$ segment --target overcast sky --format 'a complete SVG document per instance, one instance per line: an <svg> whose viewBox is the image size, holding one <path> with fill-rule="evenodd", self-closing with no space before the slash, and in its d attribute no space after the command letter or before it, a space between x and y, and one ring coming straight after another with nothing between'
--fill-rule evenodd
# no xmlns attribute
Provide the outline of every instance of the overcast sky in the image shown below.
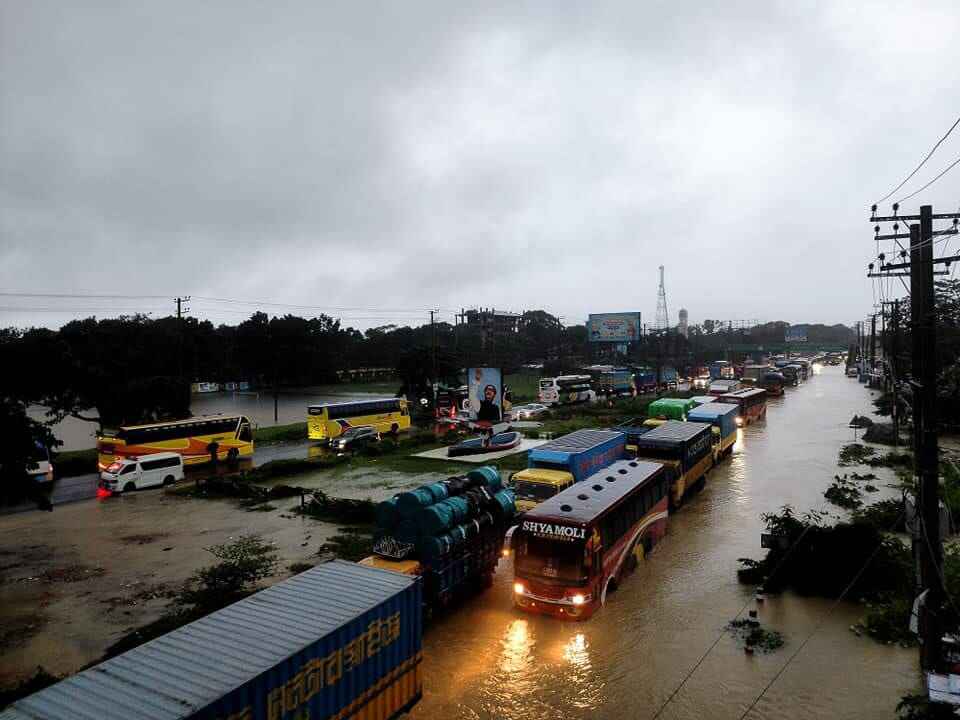
<svg viewBox="0 0 960 720"><path fill-rule="evenodd" d="M509 3L395 2L116 2L0 0L0 292L157 295L165 299L70 299L0 297L0 325L59 324L73 317L145 310L165 315L175 294L323 306L352 326L423 320L432 306L450 319L455 308L481 305L516 310L543 308L575 324L591 312L639 310L652 322L656 305L657 266L664 264L671 321L684 306L694 323L709 318L851 323L868 313L875 297L864 271L875 252L868 206L900 182L960 114L960 7L955 0L901 2L716 2ZM960 166L900 211L915 211L920 199L945 212L960 207ZM960 127L925 166L889 203L922 185L960 155ZM201 317L237 323L252 306L193 300L190 310ZM10 308L66 308L54 313Z"/></svg>

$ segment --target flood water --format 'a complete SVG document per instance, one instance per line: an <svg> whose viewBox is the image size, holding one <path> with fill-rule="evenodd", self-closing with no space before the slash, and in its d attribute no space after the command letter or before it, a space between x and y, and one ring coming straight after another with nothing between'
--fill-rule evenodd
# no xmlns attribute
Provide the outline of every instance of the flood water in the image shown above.
<svg viewBox="0 0 960 720"><path fill-rule="evenodd" d="M747 656L733 638L721 636L724 626L743 608L754 609L753 588L737 583L738 557L761 557L759 515L789 503L800 510L824 508L823 492L836 472L838 448L854 439L848 424L854 413L870 414L870 392L833 366L770 402L767 421L744 429L734 456L710 473L706 488L671 517L668 536L590 621L567 623L514 610L511 605L512 569L510 561L502 562L492 589L431 625L424 639L424 699L411 715L418 720L448 718L652 718L715 640L720 640L661 714L662 718L705 720L738 719L817 626L824 623L749 714L749 718L893 718L899 697L917 688L916 650L885 646L848 630L861 614L859 606L844 603L831 612L832 601L786 595L770 597L758 608L762 624L783 634L787 645L772 654Z"/></svg>
<svg viewBox="0 0 960 720"><path fill-rule="evenodd" d="M393 393L357 391L353 385L349 390L324 389L316 393L302 392L278 394L275 415L274 396L268 392L237 393L223 392L192 395L190 410L194 416L218 414L244 414L257 426L266 427L276 424L280 425L306 421L308 405L329 402L341 402L372 397L390 397ZM94 447L97 428L97 424L69 417L54 426L54 435L64 443L59 449L65 451L84 449ZM40 406L32 406L29 414L37 420L45 420L45 409ZM93 410L88 415L97 415Z"/></svg>

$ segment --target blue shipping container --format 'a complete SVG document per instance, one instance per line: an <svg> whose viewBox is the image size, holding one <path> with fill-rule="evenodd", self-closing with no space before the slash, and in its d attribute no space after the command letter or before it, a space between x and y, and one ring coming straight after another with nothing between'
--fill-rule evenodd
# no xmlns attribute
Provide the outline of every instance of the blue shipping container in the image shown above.
<svg viewBox="0 0 960 720"><path fill-rule="evenodd" d="M411 708L422 694L420 671L422 630L421 584L418 578L343 561L325 563L14 703L0 715L0 720L131 720L136 717L157 720L285 720L357 715L390 718Z"/></svg>
<svg viewBox="0 0 960 720"><path fill-rule="evenodd" d="M736 422L739 412L739 405L713 402L696 407L688 413L688 421L712 424L719 428L721 437L725 439L736 432L737 428Z"/></svg>
<svg viewBox="0 0 960 720"><path fill-rule="evenodd" d="M579 430L530 450L528 456L528 467L565 470L573 474L575 482L579 482L591 474L624 457L625 453L626 437L624 433L610 430Z"/></svg>

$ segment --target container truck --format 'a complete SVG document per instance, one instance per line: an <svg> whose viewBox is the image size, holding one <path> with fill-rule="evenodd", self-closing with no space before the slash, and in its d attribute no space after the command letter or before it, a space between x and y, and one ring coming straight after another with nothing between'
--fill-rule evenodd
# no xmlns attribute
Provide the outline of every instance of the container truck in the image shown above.
<svg viewBox="0 0 960 720"><path fill-rule="evenodd" d="M685 422L670 420L636 438L636 459L658 461L669 467L672 472L670 501L673 508L679 507L688 491L702 484L713 463L713 435L710 424L689 421Z"/></svg>
<svg viewBox="0 0 960 720"><path fill-rule="evenodd" d="M518 510L526 511L548 498L597 471L624 457L627 436L622 432L614 430L598 430L586 429L576 431L530 450L528 454L528 468L514 474L512 478L516 489Z"/></svg>
<svg viewBox="0 0 960 720"><path fill-rule="evenodd" d="M596 391L598 395L612 396L635 395L636 389L633 374L630 370L624 369L613 369L615 370L603 371L599 373L595 382Z"/></svg>
<svg viewBox="0 0 960 720"><path fill-rule="evenodd" d="M13 703L0 716L3 720L150 719L155 720L272 720L276 718L395 717L410 710L422 696L421 660L422 644L421 581L416 578L340 560L318 566Z"/></svg>
<svg viewBox="0 0 960 720"><path fill-rule="evenodd" d="M423 578L422 600L426 617L462 598L489 586L503 551L506 532L513 524L515 513L514 492L503 488L499 471L490 465L470 470L465 476L453 477L400 494L377 505L373 555L360 562L365 565Z"/></svg>
<svg viewBox="0 0 960 720"><path fill-rule="evenodd" d="M715 464L721 459L731 454L736 441L739 415L739 409L737 405L715 402L695 407L687 416L689 422L707 423L712 426L713 440L713 459Z"/></svg>
<svg viewBox="0 0 960 720"><path fill-rule="evenodd" d="M640 368L634 371L634 382L638 393L646 393L655 392L657 388L657 376L655 370L647 368Z"/></svg>
<svg viewBox="0 0 960 720"><path fill-rule="evenodd" d="M687 413L697 405L692 399L674 398L661 398L649 404L647 410L647 414L651 419L674 420L678 420L683 421L687 419Z"/></svg>

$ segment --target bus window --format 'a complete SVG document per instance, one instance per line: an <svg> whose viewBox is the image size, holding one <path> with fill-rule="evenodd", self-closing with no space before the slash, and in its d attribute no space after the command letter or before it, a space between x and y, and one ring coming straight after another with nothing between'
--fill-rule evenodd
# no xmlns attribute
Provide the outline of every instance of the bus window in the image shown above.
<svg viewBox="0 0 960 720"><path fill-rule="evenodd" d="M245 423L241 425L239 434L238 439L243 442L248 442L252 441L252 433L251 428L249 423Z"/></svg>

